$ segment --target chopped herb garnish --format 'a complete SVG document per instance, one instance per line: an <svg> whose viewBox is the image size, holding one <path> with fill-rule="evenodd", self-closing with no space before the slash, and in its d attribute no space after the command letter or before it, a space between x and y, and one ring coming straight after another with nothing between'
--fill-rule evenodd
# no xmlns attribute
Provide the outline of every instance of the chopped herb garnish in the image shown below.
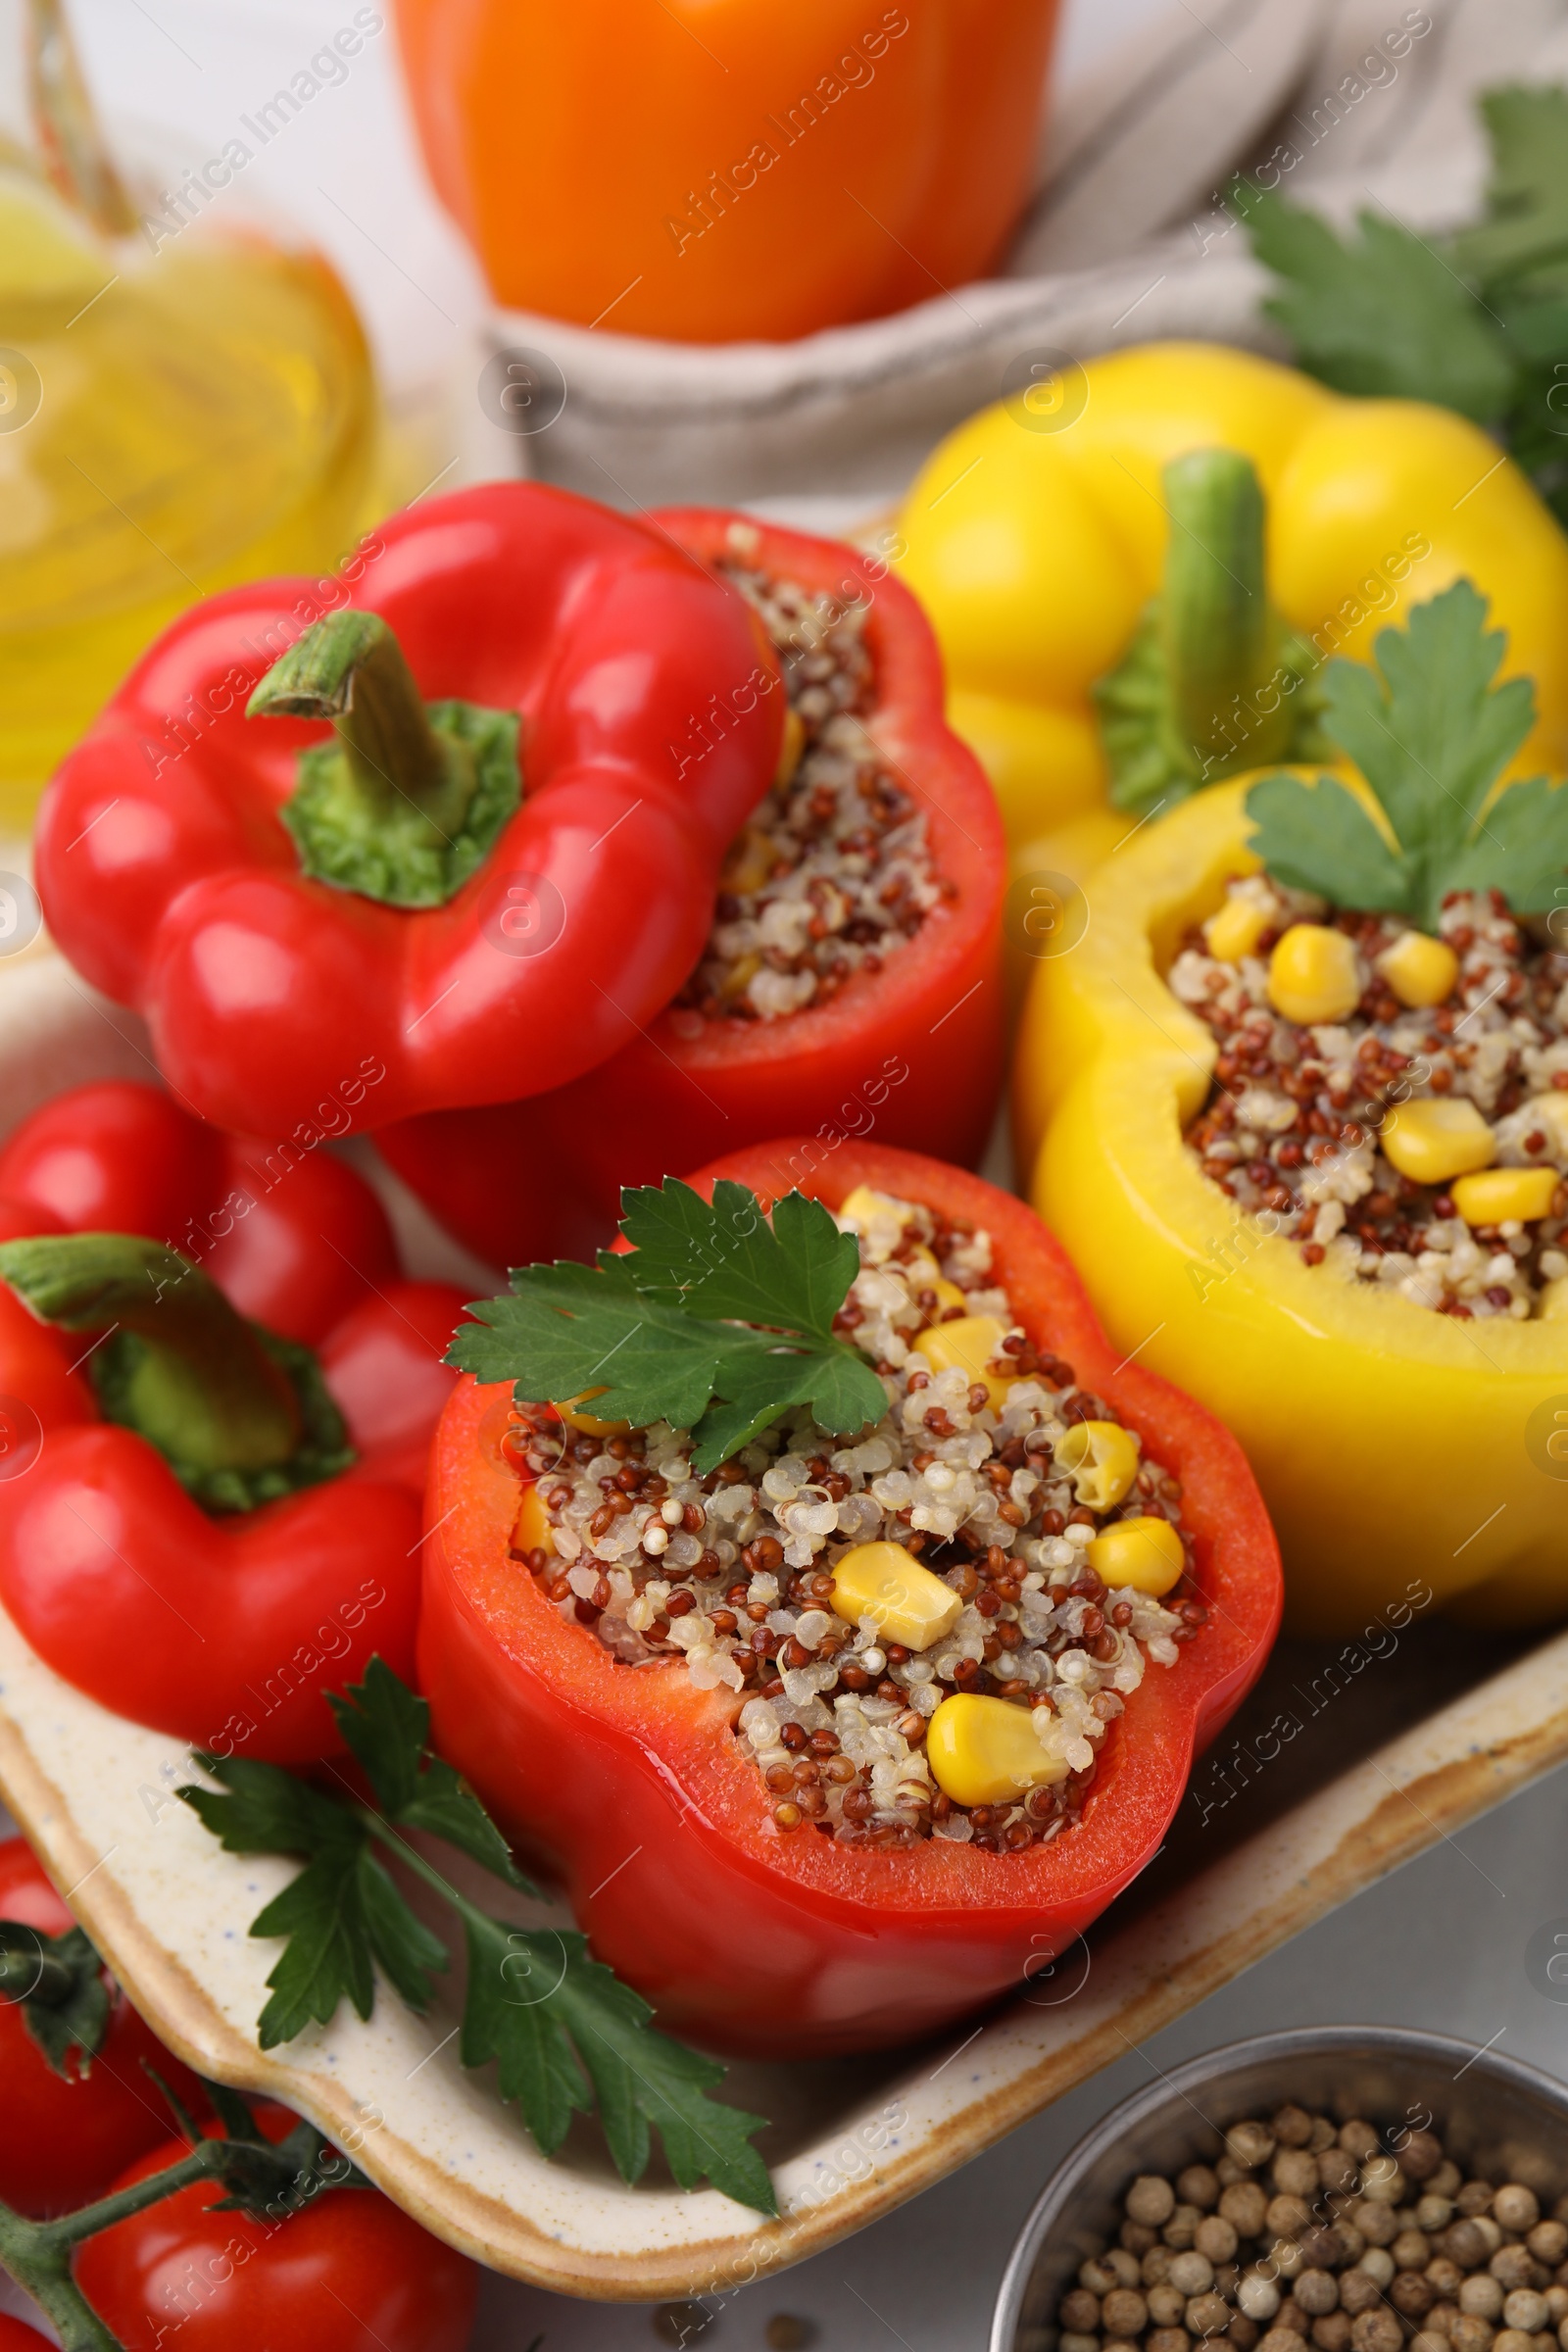
<svg viewBox="0 0 1568 2352"><path fill-rule="evenodd" d="M1449 239L1418 237L1383 213L1362 212L1356 236L1343 239L1319 217L1240 179L1230 195L1259 259L1283 280L1283 291L1262 306L1292 337L1298 366L1341 391L1434 401L1503 431L1510 452L1558 514L1568 521L1568 452L1564 448L1559 363L1568 361L1568 90L1515 86L1486 92L1479 102L1493 156L1483 219Z"/></svg>
<svg viewBox="0 0 1568 2352"><path fill-rule="evenodd" d="M582 1933L521 1929L488 1914L454 1887L408 1839L410 1830L437 1835L518 1891L532 1892L479 1800L451 1767L428 1749L428 1708L378 1657L361 1684L329 1698L345 1740L372 1786L376 1805L306 1783L280 1767L236 1757L196 1759L221 1788L188 1784L178 1791L228 1851L302 1855L305 1867L251 1924L252 1936L284 1938L258 2030L263 2049L292 2038L314 2021L328 2023L345 1997L363 2019L372 2014L377 1965L403 2000L420 2014L431 2004L434 1975L449 1967L448 1948L417 1918L373 1849L389 1850L456 1911L464 1927L468 1968L459 2050L466 2067L498 2061L501 2096L517 2101L527 2128L545 2155L560 2147L574 2112L594 2109L621 2178L634 2182L646 2169L656 2127L676 2182L688 2190L702 2178L739 2202L769 2215L778 2210L766 2167L749 2139L765 2120L710 2099L724 2067L650 2029L650 2005L588 1953Z"/></svg>
<svg viewBox="0 0 1568 2352"><path fill-rule="evenodd" d="M1516 915L1550 908L1568 866L1568 791L1554 789L1544 776L1511 784L1492 798L1496 781L1529 733L1534 717L1533 688L1523 677L1493 685L1504 652L1504 635L1485 629L1486 601L1463 579L1411 613L1407 630L1386 629L1374 641L1374 666L1338 659L1326 670L1323 729L1357 765L1387 823L1381 828L1360 798L1327 774L1310 784L1280 772L1261 778L1247 795L1252 848L1268 872L1291 887L1319 894L1340 907L1403 915L1416 927L1433 931L1447 893L1498 889Z"/></svg>
<svg viewBox="0 0 1568 2352"><path fill-rule="evenodd" d="M564 1261L515 1270L510 1293L468 1307L479 1322L460 1328L446 1361L488 1382L513 1381L518 1402L592 1400L595 1416L644 1426L662 1419L695 1434L694 1468L704 1476L792 1406L807 1404L824 1432L848 1436L883 1418L887 1392L862 1353L833 1333L833 1322L859 1269L858 1246L822 1205L794 1191L777 1201L770 1225L755 1193L727 1179L715 1184L710 1204L685 1183L623 1192L621 1232L634 1247L627 1252L600 1251L596 1268Z"/></svg>

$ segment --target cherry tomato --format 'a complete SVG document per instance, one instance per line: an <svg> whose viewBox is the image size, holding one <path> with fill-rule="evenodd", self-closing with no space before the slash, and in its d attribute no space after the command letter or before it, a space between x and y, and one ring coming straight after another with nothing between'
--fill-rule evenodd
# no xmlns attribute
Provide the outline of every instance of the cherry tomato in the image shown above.
<svg viewBox="0 0 1568 2352"><path fill-rule="evenodd" d="M21 1216L12 1233L100 1230L148 1235L200 1261L241 1312L287 1336L314 1346L359 1300L371 1297L398 1273L396 1246L385 1211L364 1178L332 1152L229 1136L201 1122L156 1086L130 1081L108 1081L68 1090L36 1110L0 1146L0 1197Z"/></svg>
<svg viewBox="0 0 1568 2352"><path fill-rule="evenodd" d="M34 2218L72 2210L101 2195L115 2175L142 2151L168 2137L171 2112L141 2061L146 2060L196 2112L206 2112L197 2081L162 2045L122 1995L117 1997L105 2043L83 2076L73 2056L69 2081L55 2073L29 2034L20 2004L0 2001L0 2198ZM71 1929L73 1919L22 1838L0 1840L0 1917L55 1936Z"/></svg>
<svg viewBox="0 0 1568 2352"><path fill-rule="evenodd" d="M175 2340L180 2352L464 2352L474 2321L478 2266L432 2236L379 2191L324 2188L300 2210L275 2223L237 2210L212 2211L224 2194L220 2185L204 2180L85 2241L77 2256L74 2275L85 2296L128 2352L147 2352ZM180 2160L190 2142L173 2138L129 2166L114 2185L122 2187ZM287 2111L268 2106L258 2116L269 2137L280 2140L298 2120Z"/></svg>
<svg viewBox="0 0 1568 2352"><path fill-rule="evenodd" d="M0 2314L0 2352L47 2352L48 2339L22 2321L6 2314Z"/></svg>

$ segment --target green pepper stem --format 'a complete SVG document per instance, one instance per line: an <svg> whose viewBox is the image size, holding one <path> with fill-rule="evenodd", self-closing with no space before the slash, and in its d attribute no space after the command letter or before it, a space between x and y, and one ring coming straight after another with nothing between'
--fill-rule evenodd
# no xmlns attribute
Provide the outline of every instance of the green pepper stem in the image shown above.
<svg viewBox="0 0 1568 2352"><path fill-rule="evenodd" d="M331 720L341 749L343 767L335 782L336 797L352 796L363 818L387 822L401 804L419 809L441 839L460 830L475 786L475 765L468 748L434 729L399 643L385 620L371 612L342 608L311 625L258 684L247 707L247 716L282 715Z"/></svg>
<svg viewBox="0 0 1568 2352"><path fill-rule="evenodd" d="M1160 603L1160 628L1169 684L1171 723L1199 771L1234 751L1237 697L1246 701L1266 682L1277 661L1275 625L1268 605L1264 573L1264 505L1262 491L1250 460L1238 451L1216 448L1192 452L1165 466L1163 484L1171 527Z"/></svg>
<svg viewBox="0 0 1568 2352"><path fill-rule="evenodd" d="M172 1250L151 1240L121 1234L88 1233L42 1236L0 1244L0 1276L39 1319L70 1331L104 1329L135 1336L122 1358L113 1417L198 1472L262 1471L288 1463L301 1440L302 1418L297 1394L286 1373L207 1274Z"/></svg>

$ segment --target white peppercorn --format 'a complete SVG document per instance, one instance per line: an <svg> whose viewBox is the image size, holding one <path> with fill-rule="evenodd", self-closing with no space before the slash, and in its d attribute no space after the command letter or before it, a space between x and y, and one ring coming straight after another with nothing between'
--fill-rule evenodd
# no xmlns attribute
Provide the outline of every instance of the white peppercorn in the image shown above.
<svg viewBox="0 0 1568 2352"><path fill-rule="evenodd" d="M1544 2295L1533 2288L1517 2288L1506 2295L1503 2305L1503 2318L1507 2328L1533 2334L1545 2328L1548 2312Z"/></svg>
<svg viewBox="0 0 1568 2352"><path fill-rule="evenodd" d="M1238 2231L1229 2221L1215 2214L1208 2214L1199 2226L1195 2235L1196 2250L1217 2266L1231 2262L1237 2253Z"/></svg>
<svg viewBox="0 0 1568 2352"><path fill-rule="evenodd" d="M1493 2215L1503 2230L1523 2233L1533 2229L1540 2218L1540 2203L1532 2190L1518 2182L1507 2182L1495 2192L1492 2205Z"/></svg>
<svg viewBox="0 0 1568 2352"><path fill-rule="evenodd" d="M1211 2291L1194 2296L1186 2305L1185 2322L1188 2331L1200 2340L1214 2334L1226 2326L1231 2317L1230 2307L1221 2295Z"/></svg>
<svg viewBox="0 0 1568 2352"><path fill-rule="evenodd" d="M1248 2318L1259 2322L1271 2320L1279 2310L1281 2299L1279 2287L1270 2278L1256 2271L1244 2275L1237 2284L1236 2297L1237 2305Z"/></svg>
<svg viewBox="0 0 1568 2352"><path fill-rule="evenodd" d="M1103 2299L1102 2310L1102 2325L1107 2334L1118 2339L1133 2339L1142 2332L1150 2318L1150 2308L1144 2296L1131 2288L1117 2286Z"/></svg>
<svg viewBox="0 0 1568 2352"><path fill-rule="evenodd" d="M1494 2323L1500 2318L1503 2309L1504 2291L1500 2282L1488 2273L1478 2272L1466 2277L1462 2281L1456 2298L1461 2312Z"/></svg>
<svg viewBox="0 0 1568 2352"><path fill-rule="evenodd" d="M1249 2171L1255 2170L1266 2164L1275 2150L1274 2136L1262 2123L1249 2120L1234 2125L1226 2135L1226 2152L1234 2162Z"/></svg>
<svg viewBox="0 0 1568 2352"><path fill-rule="evenodd" d="M1380 2287L1387 2288L1395 2275L1395 2267L1391 2253L1384 2247L1372 2246L1366 2249L1359 2259L1357 2267L1369 2275Z"/></svg>
<svg viewBox="0 0 1568 2352"><path fill-rule="evenodd" d="M1157 2229L1168 2220L1175 2208L1176 2197L1170 2181L1156 2176L1142 2176L1134 2180L1125 2197L1124 2206L1129 2219Z"/></svg>
<svg viewBox="0 0 1568 2352"><path fill-rule="evenodd" d="M1255 2237L1264 2230L1268 2200L1262 2187L1252 2180L1228 2186L1221 2193L1218 2210L1220 2216L1231 2224L1241 2237Z"/></svg>
<svg viewBox="0 0 1568 2352"><path fill-rule="evenodd" d="M1207 2292L1213 2284L1213 2266L1202 2253L1193 2250L1178 2253L1171 2265L1169 2277L1171 2286L1186 2296L1194 2296Z"/></svg>

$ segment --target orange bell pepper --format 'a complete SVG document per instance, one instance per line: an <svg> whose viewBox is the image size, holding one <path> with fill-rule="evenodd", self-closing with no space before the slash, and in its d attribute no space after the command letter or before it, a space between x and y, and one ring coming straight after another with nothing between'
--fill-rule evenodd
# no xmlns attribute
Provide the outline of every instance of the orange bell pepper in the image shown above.
<svg viewBox="0 0 1568 2352"><path fill-rule="evenodd" d="M617 0L612 14L529 0L399 0L398 19L408 87L427 164L442 200L477 251L500 302L588 325L681 341L780 340L900 309L985 272L1004 247L1028 196L1044 76L1057 0L926 0L916 9L858 0Z"/></svg>

